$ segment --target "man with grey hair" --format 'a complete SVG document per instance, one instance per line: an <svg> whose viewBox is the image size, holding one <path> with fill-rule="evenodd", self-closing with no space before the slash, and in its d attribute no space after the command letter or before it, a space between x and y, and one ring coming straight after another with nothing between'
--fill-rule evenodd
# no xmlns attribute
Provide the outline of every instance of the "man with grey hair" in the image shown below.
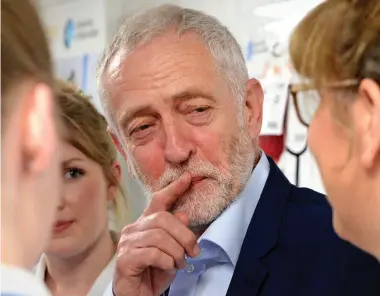
<svg viewBox="0 0 380 296"><path fill-rule="evenodd" d="M151 198L150 204L138 220L123 229L118 249L119 254L113 282L107 295L155 296L162 294L173 296L213 295L290 295L376 295L380 289L380 267L375 259L339 239L333 231L331 223L331 209L323 196L308 189L300 189L291 185L272 160L259 150L257 139L261 130L263 93L259 81L249 78L242 53L236 41L229 31L214 18L201 12L172 5L164 5L137 14L127 19L105 52L99 66L99 88L103 104L115 142L126 159L132 174L142 182Z"/></svg>

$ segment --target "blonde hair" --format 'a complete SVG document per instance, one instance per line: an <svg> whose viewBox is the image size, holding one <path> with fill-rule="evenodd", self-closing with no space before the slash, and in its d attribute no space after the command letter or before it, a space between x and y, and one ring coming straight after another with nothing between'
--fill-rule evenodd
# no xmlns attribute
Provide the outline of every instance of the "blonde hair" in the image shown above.
<svg viewBox="0 0 380 296"><path fill-rule="evenodd" d="M306 78L310 79L318 87L323 87L329 84L347 79L356 79L371 78L380 84L380 1L374 0L327 0L310 12L297 26L290 40L290 56L296 71Z"/></svg>
<svg viewBox="0 0 380 296"><path fill-rule="evenodd" d="M21 80L28 79L44 83L51 87L53 83L53 74L51 58L46 37L38 15L33 5L28 0L3 0L1 3L1 121L2 131L4 131L6 119L18 102L18 98L9 95L10 91L20 85Z"/></svg>
<svg viewBox="0 0 380 296"><path fill-rule="evenodd" d="M116 231L121 230L125 225L127 221L127 203L123 188L116 179L112 171L112 166L117 158L117 152L110 135L107 130L107 123L105 119L97 110L91 102L91 98L84 95L82 91L77 88L72 84L61 80L56 80L56 87L57 96L66 128L70 131L68 142L78 149L89 158L98 163L102 168L107 181L119 188L118 192L113 202L113 208L116 220Z"/></svg>

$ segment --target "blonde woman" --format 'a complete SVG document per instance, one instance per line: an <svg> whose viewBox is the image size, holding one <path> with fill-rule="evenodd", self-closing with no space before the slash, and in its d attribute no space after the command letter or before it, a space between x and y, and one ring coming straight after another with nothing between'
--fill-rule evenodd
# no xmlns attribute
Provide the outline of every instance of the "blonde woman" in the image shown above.
<svg viewBox="0 0 380 296"><path fill-rule="evenodd" d="M53 295L102 295L113 275L118 238L116 233L109 230L109 212L115 212L120 230L124 225L126 220L126 202L121 194L120 185L120 166L116 159L117 154L111 138L107 131L107 123L103 117L90 102L90 98L85 96L71 85L63 82L58 82L57 94L65 125L69 133L68 139L62 146L63 159L62 164L62 172L64 180L62 201L58 208L51 242L38 263L35 275L44 280Z"/></svg>
<svg viewBox="0 0 380 296"><path fill-rule="evenodd" d="M380 259L380 0L328 0L319 5L303 19L296 29L291 39L290 54L296 70L304 77L308 79L308 83L291 86L300 121L309 127L309 144L319 166L329 200L334 210L334 228L340 236ZM312 95L315 89L320 96Z"/></svg>

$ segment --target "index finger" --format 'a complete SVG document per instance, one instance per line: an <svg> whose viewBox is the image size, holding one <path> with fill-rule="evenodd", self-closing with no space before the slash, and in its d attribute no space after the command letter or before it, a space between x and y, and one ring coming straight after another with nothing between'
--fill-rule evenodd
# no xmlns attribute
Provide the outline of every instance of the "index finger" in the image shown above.
<svg viewBox="0 0 380 296"><path fill-rule="evenodd" d="M189 187L191 183L191 176L189 172L184 172L179 178L161 190L153 194L152 198L148 206L144 212L142 216L148 216L154 213L162 211L169 211L174 203Z"/></svg>

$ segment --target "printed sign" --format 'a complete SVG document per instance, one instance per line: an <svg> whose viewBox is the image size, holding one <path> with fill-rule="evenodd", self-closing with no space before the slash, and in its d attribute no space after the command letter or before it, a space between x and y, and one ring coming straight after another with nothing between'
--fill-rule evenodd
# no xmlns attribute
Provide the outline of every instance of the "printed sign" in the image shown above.
<svg viewBox="0 0 380 296"><path fill-rule="evenodd" d="M103 50L106 42L106 16L104 8L106 4L104 0L75 0L69 1L53 3L49 5L42 5L40 10L42 18L44 21L49 38L50 47L55 59L74 57L84 53L95 53Z"/></svg>
<svg viewBox="0 0 380 296"><path fill-rule="evenodd" d="M81 88L83 87L84 66L83 57L82 55L71 58L69 58L59 59L55 61L55 69L57 77L61 79L70 81L76 85Z"/></svg>
<svg viewBox="0 0 380 296"><path fill-rule="evenodd" d="M261 134L264 135L282 135L284 131L284 122L287 104L288 92L288 81L284 80L265 80L265 79L261 81L264 90L263 113L263 118Z"/></svg>

